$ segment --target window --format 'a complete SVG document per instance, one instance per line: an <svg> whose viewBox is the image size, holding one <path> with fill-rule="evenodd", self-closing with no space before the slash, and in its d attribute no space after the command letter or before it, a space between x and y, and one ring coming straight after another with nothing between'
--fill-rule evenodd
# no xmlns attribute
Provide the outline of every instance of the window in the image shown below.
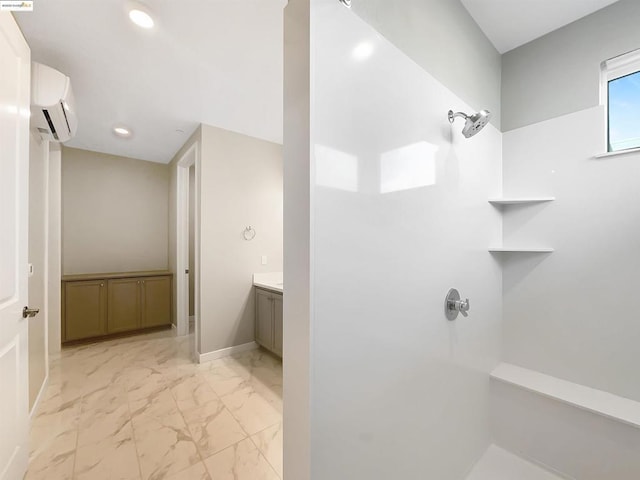
<svg viewBox="0 0 640 480"><path fill-rule="evenodd" d="M640 49L607 61L603 63L602 92L607 112L607 151L612 152L640 148Z"/></svg>

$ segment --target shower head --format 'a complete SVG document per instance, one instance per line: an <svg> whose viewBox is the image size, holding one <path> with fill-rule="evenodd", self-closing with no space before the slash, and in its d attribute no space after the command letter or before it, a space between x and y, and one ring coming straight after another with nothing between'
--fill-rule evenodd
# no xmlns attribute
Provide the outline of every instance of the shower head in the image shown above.
<svg viewBox="0 0 640 480"><path fill-rule="evenodd" d="M456 117L460 117L465 118L466 122L462 132L465 138L470 138L476 134L489 123L492 114L486 110L482 110L479 112L469 116L462 112L454 113L451 109L448 113L448 118L450 123L453 123Z"/></svg>

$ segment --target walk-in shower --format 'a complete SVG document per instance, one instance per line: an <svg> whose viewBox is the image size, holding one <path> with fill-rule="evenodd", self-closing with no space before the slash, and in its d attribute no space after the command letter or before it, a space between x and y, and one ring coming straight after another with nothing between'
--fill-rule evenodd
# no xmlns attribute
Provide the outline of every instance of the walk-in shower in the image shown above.
<svg viewBox="0 0 640 480"><path fill-rule="evenodd" d="M466 139L475 135L487 125L491 118L491 113L487 110L481 110L480 112L470 115L460 112L455 113L451 110L449 110L448 115L449 122L453 123L456 117L460 117L465 118L466 122L462 132Z"/></svg>

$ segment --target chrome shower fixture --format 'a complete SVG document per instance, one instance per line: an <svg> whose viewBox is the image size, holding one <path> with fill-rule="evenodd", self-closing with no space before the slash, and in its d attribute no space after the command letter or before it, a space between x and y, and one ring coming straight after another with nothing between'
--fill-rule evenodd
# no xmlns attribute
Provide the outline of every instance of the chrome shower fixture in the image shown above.
<svg viewBox="0 0 640 480"><path fill-rule="evenodd" d="M352 7L351 6L351 0L339 0L340 2L348 8Z"/></svg>
<svg viewBox="0 0 640 480"><path fill-rule="evenodd" d="M488 124L492 116L490 112L486 110L483 110L470 116L462 112L454 113L451 109L448 113L448 118L450 123L453 123L456 117L460 117L465 118L466 122L462 132L465 138L470 138L476 134Z"/></svg>

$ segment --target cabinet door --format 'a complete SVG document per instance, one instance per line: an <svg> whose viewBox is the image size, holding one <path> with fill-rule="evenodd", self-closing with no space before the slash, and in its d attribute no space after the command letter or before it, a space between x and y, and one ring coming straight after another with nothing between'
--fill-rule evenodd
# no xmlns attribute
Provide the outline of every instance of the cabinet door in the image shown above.
<svg viewBox="0 0 640 480"><path fill-rule="evenodd" d="M128 278L124 279L116 279L108 281L108 309L107 332L112 333L124 332L140 328L141 301L140 294L140 279L135 279Z"/></svg>
<svg viewBox="0 0 640 480"><path fill-rule="evenodd" d="M283 347L283 299L282 295L273 295L273 302L274 310L273 308L274 322L274 346L273 351L282 357Z"/></svg>
<svg viewBox="0 0 640 480"><path fill-rule="evenodd" d="M257 343L269 349L273 349L273 307L272 294L260 289L255 289L256 294L255 298L256 306L256 318L255 335Z"/></svg>
<svg viewBox="0 0 640 480"><path fill-rule="evenodd" d="M166 276L164 277L149 277L141 279L143 303L142 312L142 322L141 326L144 328L158 326L163 326L171 324L171 277Z"/></svg>
<svg viewBox="0 0 640 480"><path fill-rule="evenodd" d="M105 281L101 280L66 282L64 294L64 340L69 341L105 335L106 331L106 290Z"/></svg>

